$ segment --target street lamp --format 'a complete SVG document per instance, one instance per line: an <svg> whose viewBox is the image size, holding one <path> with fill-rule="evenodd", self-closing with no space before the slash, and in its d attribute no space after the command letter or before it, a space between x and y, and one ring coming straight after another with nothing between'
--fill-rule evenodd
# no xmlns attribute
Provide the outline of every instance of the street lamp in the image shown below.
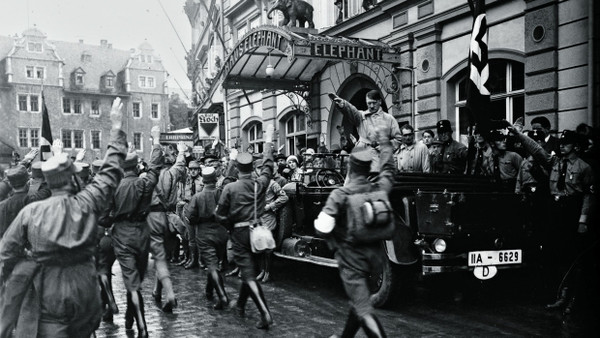
<svg viewBox="0 0 600 338"><path fill-rule="evenodd" d="M266 72L267 78L271 78L274 73L274 68L272 64L271 65L271 60L270 56L271 50L269 50L268 55L268 64L266 68Z"/></svg>

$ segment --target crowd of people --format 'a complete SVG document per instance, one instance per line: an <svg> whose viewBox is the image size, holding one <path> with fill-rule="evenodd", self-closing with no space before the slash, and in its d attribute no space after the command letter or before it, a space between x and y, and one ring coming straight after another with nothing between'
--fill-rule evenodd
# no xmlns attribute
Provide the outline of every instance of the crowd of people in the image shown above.
<svg viewBox="0 0 600 338"><path fill-rule="evenodd" d="M347 196L379 189L390 193L395 174L411 172L488 176L501 190L519 193L534 208L552 210L540 223L550 224L543 228L543 243L548 253L548 280L560 282L559 298L547 308L572 309L585 264L579 259L582 249L589 250L595 243L596 230L592 226L596 192L594 186L598 168L597 138L592 127L582 125L575 131L563 131L558 138L550 135L550 122L544 117L533 118L530 131L523 131L523 124L503 122L488 131L474 130L467 146L454 140L451 121L437 121L437 134L426 129L418 141L414 127L408 124L399 125L393 117L381 109L382 98L376 90L366 94L367 110L361 111L342 98L332 95L332 99L359 134L353 149L303 149L298 156L274 153L272 125L266 128L263 154L239 153L233 148L226 154L208 153L196 158L184 144L161 146L159 142L160 129L152 128L153 149L149 162L139 159L134 149L127 149L126 135L121 131L121 102L116 98L111 111L112 128L110 144L103 160L96 160L90 165L82 162L85 152L81 152L73 159L64 154L59 140L52 145L53 157L44 162L33 162L39 151L35 148L13 168L6 171L0 187L0 337L10 336L13 331L19 336L91 336L101 320L110 321L119 311L112 292L111 267L118 260L127 292L126 329L131 330L136 322L138 336L147 336L141 284L145 277L150 252L155 264L153 299L167 313L177 307L176 291L170 277L169 264L187 269L206 269L205 297L220 311L230 304L223 282L229 259L236 265L226 276L239 276L242 282L235 308L242 317L249 296L261 313L257 328L268 329L274 322L260 284L271 281L271 251L253 255L250 244L250 230L260 225L271 231L277 228L277 213L289 200L284 188L290 183L311 183L319 167L337 170L340 178L315 224L316 231L332 243L343 283L352 304L342 337L354 336L360 327L372 338L386 335L370 304L367 279L384 255L379 244L357 245L348 241L344 209Z"/></svg>

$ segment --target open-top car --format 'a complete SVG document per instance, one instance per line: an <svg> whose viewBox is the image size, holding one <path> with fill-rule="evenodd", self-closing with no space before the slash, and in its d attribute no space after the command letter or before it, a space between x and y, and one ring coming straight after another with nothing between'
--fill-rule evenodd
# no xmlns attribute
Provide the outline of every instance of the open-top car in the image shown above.
<svg viewBox="0 0 600 338"><path fill-rule="evenodd" d="M381 306L392 300L400 287L400 268L418 265L423 276L464 271L472 273L479 279L493 278L499 270L519 268L527 263L532 245L524 204L520 196L510 192L503 192L500 186L489 178L460 175L411 173L397 173L390 200L395 211L396 232L392 240L382 241L388 257L387 262L370 280L371 300L375 306ZM284 188L290 199L286 206L280 211L279 224L275 234L277 245L275 254L279 257L337 268L337 263L325 240L315 234L313 223L333 190L343 185L346 174L348 155L330 154L313 154L303 160L301 180L287 184Z"/></svg>

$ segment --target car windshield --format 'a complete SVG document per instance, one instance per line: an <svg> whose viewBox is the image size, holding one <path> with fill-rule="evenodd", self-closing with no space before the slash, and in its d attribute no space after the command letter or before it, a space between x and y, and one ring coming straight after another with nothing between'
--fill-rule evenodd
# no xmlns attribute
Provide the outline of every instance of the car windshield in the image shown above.
<svg viewBox="0 0 600 338"><path fill-rule="evenodd" d="M347 172L349 155L345 154L331 153L317 153L313 154L304 154L302 157L303 161L302 166L302 172L303 178L302 182L308 186L315 186L320 187L342 185Z"/></svg>

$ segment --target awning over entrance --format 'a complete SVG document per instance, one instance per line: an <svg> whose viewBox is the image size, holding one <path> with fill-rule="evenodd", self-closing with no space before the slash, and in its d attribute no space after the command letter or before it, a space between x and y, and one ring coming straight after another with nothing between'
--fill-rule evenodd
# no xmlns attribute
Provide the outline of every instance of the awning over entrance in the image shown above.
<svg viewBox="0 0 600 338"><path fill-rule="evenodd" d="M354 39L313 34L305 30L294 30L273 26L261 26L252 30L241 39L227 57L219 74L224 89L237 89L260 90L265 89L297 91L306 91L310 86L311 79L331 62L350 61L364 61L377 63L400 64L400 54L395 52L389 45L376 40ZM267 74L267 69L272 67L272 73Z"/></svg>

